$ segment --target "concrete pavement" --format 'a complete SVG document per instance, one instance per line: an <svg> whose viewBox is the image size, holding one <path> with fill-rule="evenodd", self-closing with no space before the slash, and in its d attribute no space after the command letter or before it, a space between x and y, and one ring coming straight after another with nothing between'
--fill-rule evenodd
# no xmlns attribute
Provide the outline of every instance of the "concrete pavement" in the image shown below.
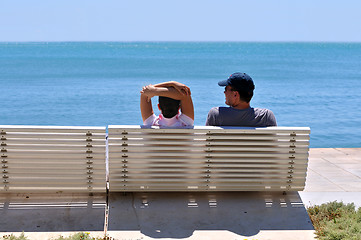
<svg viewBox="0 0 361 240"><path fill-rule="evenodd" d="M306 207L313 205L317 205L332 201L342 201L345 203L350 203L354 202L356 207L361 207L361 148L315 148L310 150L310 154L306 182L306 186L303 192L299 192L301 198Z"/></svg>
<svg viewBox="0 0 361 240"><path fill-rule="evenodd" d="M278 237L284 231L292 232L293 231L302 232L298 238L294 235L293 239L304 239L313 235L313 228L306 211L297 192L287 194L260 192L219 192L215 193L133 193L125 195L119 193L110 195L109 206L110 208L108 234L119 239L124 235L124 231L135 234L136 238L145 237L152 239L164 238L170 239L259 239L260 235L268 236L264 232L278 232Z"/></svg>
<svg viewBox="0 0 361 240"><path fill-rule="evenodd" d="M361 207L361 148L344 149L329 148L325 149L311 149L305 190L301 192L290 192L285 195L281 193L261 192L228 192L206 193L129 193L125 195L121 193L111 193L108 200L109 214L106 214L107 204L105 195L84 196L76 195L27 195L23 194L11 195L0 194L0 237L13 232L19 235L23 230L30 239L48 239L60 236L66 236L79 231L90 232L92 236L103 236L105 232L110 236L116 239L289 239L313 239L313 228L308 217L305 207L336 200L347 203L354 202L356 206Z"/></svg>

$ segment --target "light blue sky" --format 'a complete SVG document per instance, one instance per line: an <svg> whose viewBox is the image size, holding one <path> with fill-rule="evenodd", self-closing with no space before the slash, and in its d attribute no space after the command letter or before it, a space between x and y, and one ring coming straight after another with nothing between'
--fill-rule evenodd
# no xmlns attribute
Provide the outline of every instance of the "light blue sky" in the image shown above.
<svg viewBox="0 0 361 240"><path fill-rule="evenodd" d="M297 1L287 0L218 0L131 0L127 1L117 0L61 0L57 1L43 0L0 0L0 41L328 41L361 42L361 0L302 0Z"/></svg>

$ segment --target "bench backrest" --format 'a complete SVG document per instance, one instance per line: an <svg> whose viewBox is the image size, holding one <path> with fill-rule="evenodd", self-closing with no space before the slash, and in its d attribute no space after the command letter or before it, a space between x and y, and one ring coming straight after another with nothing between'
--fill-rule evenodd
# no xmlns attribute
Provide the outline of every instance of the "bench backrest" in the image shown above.
<svg viewBox="0 0 361 240"><path fill-rule="evenodd" d="M191 129L175 129L143 128L139 126L119 125L108 126L109 156L109 190L129 192L138 191L299 191L304 189L308 159L310 129L306 127L299 128L287 127L247 128L195 127Z"/></svg>
<svg viewBox="0 0 361 240"><path fill-rule="evenodd" d="M1 135L1 160L2 180L0 184L0 192L32 192L106 192L105 156L106 150L106 127L79 127L25 126L14 126L0 125Z"/></svg>

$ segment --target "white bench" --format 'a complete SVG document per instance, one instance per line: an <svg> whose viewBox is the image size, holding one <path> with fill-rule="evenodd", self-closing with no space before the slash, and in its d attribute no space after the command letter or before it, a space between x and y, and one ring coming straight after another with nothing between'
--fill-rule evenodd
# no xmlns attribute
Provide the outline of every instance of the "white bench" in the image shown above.
<svg viewBox="0 0 361 240"><path fill-rule="evenodd" d="M114 125L108 127L109 167L109 190L117 192L154 191L299 191L304 190L308 160L309 140L310 129L306 127L269 127L265 128L197 127L190 129L160 129L156 127L148 128L141 128L140 126Z"/></svg>
<svg viewBox="0 0 361 240"><path fill-rule="evenodd" d="M106 144L106 127L90 127L22 126L0 125L1 137L1 162L2 180L0 184L0 192L8 192L12 193L27 192L33 193L40 192L72 192L76 193L81 192L106 192L106 174L105 170Z"/></svg>

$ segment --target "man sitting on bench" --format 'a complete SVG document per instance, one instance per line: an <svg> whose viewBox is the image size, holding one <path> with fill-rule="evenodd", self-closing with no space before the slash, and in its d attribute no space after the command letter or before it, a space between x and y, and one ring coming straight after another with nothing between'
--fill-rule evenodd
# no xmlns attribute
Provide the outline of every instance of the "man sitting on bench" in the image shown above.
<svg viewBox="0 0 361 240"><path fill-rule="evenodd" d="M214 107L209 111L206 123L207 126L230 126L253 127L260 127L277 126L276 119L272 111L264 108L251 108L250 103L255 86L251 77L245 73L240 73L238 72L233 74L226 80L219 82L217 85L225 87L224 93L225 95L225 103L230 107Z"/></svg>

